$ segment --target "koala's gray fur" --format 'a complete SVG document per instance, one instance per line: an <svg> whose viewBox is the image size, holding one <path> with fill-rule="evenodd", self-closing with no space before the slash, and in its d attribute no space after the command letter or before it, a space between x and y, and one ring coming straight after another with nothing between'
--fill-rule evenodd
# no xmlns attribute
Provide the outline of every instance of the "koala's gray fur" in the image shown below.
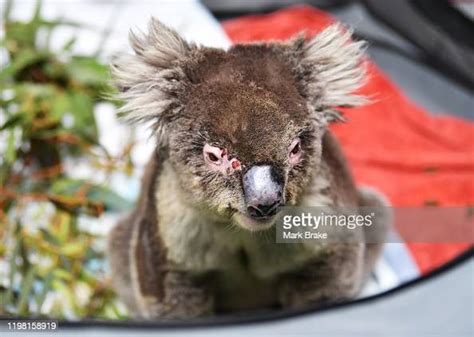
<svg viewBox="0 0 474 337"><path fill-rule="evenodd" d="M327 127L327 123L342 119L336 107L350 107L365 103L365 98L352 93L362 85L365 75L363 43L351 41L349 32L337 25L333 25L309 41L299 38L283 43L236 45L228 51L200 47L187 43L174 31L153 19L147 34L130 34L135 55L118 55L111 68L129 119L135 121L152 121L157 138L157 148L148 165L143 179L141 196L134 211L114 228L109 239L109 257L116 290L133 315L142 318L187 318L238 310L281 306L297 307L310 303L322 305L355 297L370 273L381 249L382 244L308 242L300 244L276 244L275 229L271 222L260 223L246 218L246 202L242 190L242 175L254 165L269 165L278 172L284 186L283 200L286 205L308 206L381 207L388 205L383 197L368 189L357 189L336 141ZM226 174L208 169L203 159L203 147L206 143L224 149L242 163L242 169ZM288 147L294 138L301 141L302 159L294 164L288 160ZM371 229L385 233L390 224L390 214L386 213Z"/></svg>

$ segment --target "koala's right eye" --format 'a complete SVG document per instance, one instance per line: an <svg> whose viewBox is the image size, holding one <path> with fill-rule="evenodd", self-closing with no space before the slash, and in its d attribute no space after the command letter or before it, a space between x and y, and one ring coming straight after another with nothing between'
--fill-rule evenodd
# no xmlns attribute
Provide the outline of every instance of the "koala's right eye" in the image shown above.
<svg viewBox="0 0 474 337"><path fill-rule="evenodd" d="M228 175L235 171L241 171L241 163L237 158L229 156L227 149L223 149L208 144L204 144L203 151L204 160L208 167L213 170L219 171L225 175Z"/></svg>
<svg viewBox="0 0 474 337"><path fill-rule="evenodd" d="M207 153L209 160L213 162L218 162L219 160L219 158L215 155L212 153Z"/></svg>
<svg viewBox="0 0 474 337"><path fill-rule="evenodd" d="M224 160L226 156L226 151L225 149L221 149L217 147L209 145L210 144L205 144L203 150L204 159L206 163L212 166L217 167L223 164Z"/></svg>

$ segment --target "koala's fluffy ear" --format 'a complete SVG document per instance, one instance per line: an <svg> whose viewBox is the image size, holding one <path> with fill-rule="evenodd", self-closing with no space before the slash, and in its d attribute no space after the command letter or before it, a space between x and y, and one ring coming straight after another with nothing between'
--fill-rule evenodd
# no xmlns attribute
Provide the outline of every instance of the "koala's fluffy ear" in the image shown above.
<svg viewBox="0 0 474 337"><path fill-rule="evenodd" d="M159 136L163 136L167 121L173 119L180 111L181 107L177 99L178 93L184 89L187 79L180 65L197 47L188 43L173 30L167 27L157 20L152 18L147 33L138 33L130 32L129 39L135 54L118 54L113 60L111 66L112 75L115 86L119 89L118 99L123 100L126 104L119 110L124 113L126 119L133 122L145 122L152 121Z"/></svg>
<svg viewBox="0 0 474 337"><path fill-rule="evenodd" d="M290 43L293 58L299 83L303 96L308 99L309 104L323 121L328 122L344 120L336 108L340 107L350 107L362 105L369 101L364 97L353 93L365 83L366 72L365 49L365 43L361 41L356 42L351 39L351 33L339 24L333 24L307 42L302 36L297 38Z"/></svg>

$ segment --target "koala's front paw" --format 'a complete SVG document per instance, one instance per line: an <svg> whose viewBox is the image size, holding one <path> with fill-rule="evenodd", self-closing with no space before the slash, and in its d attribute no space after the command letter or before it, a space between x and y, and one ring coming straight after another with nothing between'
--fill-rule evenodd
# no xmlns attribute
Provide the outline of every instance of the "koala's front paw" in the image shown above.
<svg viewBox="0 0 474 337"><path fill-rule="evenodd" d="M205 316L213 314L214 310L214 299L212 293L207 289L196 284L183 273L175 272L168 272L164 279L163 298L153 297L142 297L141 306L142 316L148 319L187 319Z"/></svg>
<svg viewBox="0 0 474 337"><path fill-rule="evenodd" d="M324 306L335 303L348 300L356 296L362 285L364 278L364 265L365 245L361 244L332 244L326 248L324 256L317 257L311 262L304 266L298 271L288 274L280 280L279 289L279 298L280 302L283 306L292 308L299 307L310 304L320 306Z"/></svg>
<svg viewBox="0 0 474 337"><path fill-rule="evenodd" d="M279 290L279 299L280 303L283 307L292 309L301 308L307 305L311 305L313 307L323 307L337 303L346 301L354 297L356 292L353 287L348 286L348 288L336 290L332 287L330 285L322 286L315 282L303 284L299 284L296 282L282 284Z"/></svg>

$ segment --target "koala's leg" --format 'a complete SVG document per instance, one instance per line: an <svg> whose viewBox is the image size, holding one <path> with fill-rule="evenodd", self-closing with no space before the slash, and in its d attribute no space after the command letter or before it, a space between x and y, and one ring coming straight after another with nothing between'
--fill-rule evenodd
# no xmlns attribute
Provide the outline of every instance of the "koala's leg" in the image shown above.
<svg viewBox="0 0 474 337"><path fill-rule="evenodd" d="M195 280L185 273L177 271L169 271L163 276L162 285L162 293L158 295L141 294L139 299L142 313L142 316L148 319L186 319L210 315L214 313L214 299L209 289L205 286L197 284Z"/></svg>
<svg viewBox="0 0 474 337"><path fill-rule="evenodd" d="M308 303L317 304L322 306L337 302L343 301L354 297L361 288L364 271L364 244L351 244L337 243L329 245L324 252L312 262L308 264L296 272L286 275L281 279L279 289L279 299L281 304L285 307L300 307Z"/></svg>
<svg viewBox="0 0 474 337"><path fill-rule="evenodd" d="M206 286L190 277L186 273L170 270L162 250L151 227L151 223L145 220L139 220L133 223L134 213L117 224L110 234L108 244L108 255L114 289L127 307L131 315L136 318L157 319L189 318L211 314L213 310L213 296Z"/></svg>
<svg viewBox="0 0 474 337"><path fill-rule="evenodd" d="M114 289L131 313L138 311L136 306L135 297L132 289L131 272L131 268L129 256L133 225L132 216L129 216L118 223L112 230L108 238L108 261L111 272L112 280Z"/></svg>
<svg viewBox="0 0 474 337"><path fill-rule="evenodd" d="M166 259L165 250L156 233L156 223L143 219L137 223L136 229L133 233L130 254L132 276L131 280L139 313L138 317L149 319L182 319L207 315L212 313L214 304L212 292L207 287L205 283L192 277L185 272L175 270Z"/></svg>
<svg viewBox="0 0 474 337"><path fill-rule="evenodd" d="M364 281L369 277L382 251L383 246L393 222L393 214L389 202L383 194L371 188L365 187L358 189L358 193L359 205L362 209L361 214L375 212L374 222L371 226L365 227L365 236L368 243L366 245L365 254Z"/></svg>
<svg viewBox="0 0 474 337"><path fill-rule="evenodd" d="M142 319L155 319L188 318L206 315L213 312L213 296L205 283L192 277L185 272L174 270L167 259L166 250L159 236L158 229L155 193L155 184L162 161L166 159L166 155L160 155L156 153L151 159L145 170L140 198L136 210L114 228L109 237L108 254L114 286L118 294L127 306L132 316Z"/></svg>

